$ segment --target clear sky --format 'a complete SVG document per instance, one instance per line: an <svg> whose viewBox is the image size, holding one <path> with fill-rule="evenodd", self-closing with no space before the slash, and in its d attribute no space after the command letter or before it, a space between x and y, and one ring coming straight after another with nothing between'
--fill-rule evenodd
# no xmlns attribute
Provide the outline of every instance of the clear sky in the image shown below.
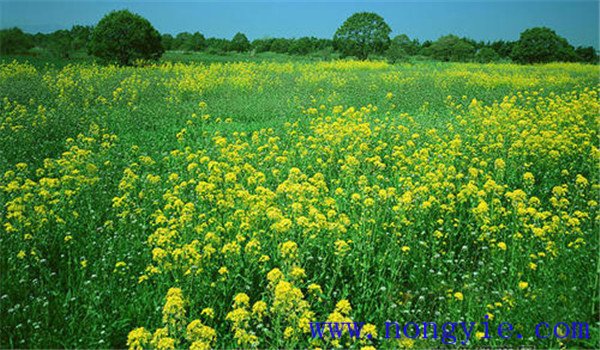
<svg viewBox="0 0 600 350"><path fill-rule="evenodd" d="M113 1L91 0L69 1L12 1L0 0L0 28L18 26L28 32L47 32L70 27L75 24L95 24L107 11L126 8L149 19L160 32L173 34L184 31L194 32L198 31L208 36L231 38L238 31L244 32L251 39L266 37L289 37L312 36L329 38L346 18L354 12L363 11L375 12L383 16L392 29L394 35L404 33L413 38L434 40L440 36L451 33L479 40L517 40L520 32L527 28L537 26L549 26L574 45L592 46L599 48L599 0L571 1L418 1L276 1Z"/></svg>

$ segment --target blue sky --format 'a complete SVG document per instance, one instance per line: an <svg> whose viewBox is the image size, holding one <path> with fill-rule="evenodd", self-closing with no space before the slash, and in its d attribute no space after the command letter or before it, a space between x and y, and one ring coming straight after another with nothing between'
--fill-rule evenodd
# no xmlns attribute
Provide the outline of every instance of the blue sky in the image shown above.
<svg viewBox="0 0 600 350"><path fill-rule="evenodd" d="M17 26L29 32L47 32L70 27L75 24L95 24L107 11L126 8L149 19L161 33L171 33L200 31L203 35L229 38L239 31L246 33L250 39L265 37L298 37L302 36L331 37L339 25L352 13L360 11L371 11L382 15L393 30L393 35L404 33L421 40L432 40L449 33L470 37L479 40L516 40L523 29L535 26L549 26L576 46L581 45L599 47L599 0L577 1L409 1L327 1L261 1L126 1L12 1L0 0L0 28Z"/></svg>

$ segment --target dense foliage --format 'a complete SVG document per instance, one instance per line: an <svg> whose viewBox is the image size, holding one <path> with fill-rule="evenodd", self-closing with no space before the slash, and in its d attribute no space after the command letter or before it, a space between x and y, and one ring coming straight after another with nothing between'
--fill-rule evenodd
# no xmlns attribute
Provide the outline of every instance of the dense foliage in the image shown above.
<svg viewBox="0 0 600 350"><path fill-rule="evenodd" d="M0 53L5 54L25 53L34 46L32 38L20 29L15 27L15 28L0 30Z"/></svg>
<svg viewBox="0 0 600 350"><path fill-rule="evenodd" d="M544 27L537 27L528 29L521 33L519 40L515 43L512 54L512 58L519 63L546 63L556 61L576 61L577 59L574 47L570 45L566 39L558 35L551 29Z"/></svg>
<svg viewBox="0 0 600 350"><path fill-rule="evenodd" d="M367 59L370 54L381 54L389 47L390 41L389 34L391 33L391 29L381 16L374 13L364 12L351 15L337 30L334 35L333 40L334 47L338 50L345 56L354 56L362 60Z"/></svg>
<svg viewBox="0 0 600 350"><path fill-rule="evenodd" d="M466 40L453 35L447 35L440 38L425 49L424 49L427 55L435 59L442 61L450 61L465 62L472 59L476 51L475 46L470 43Z"/></svg>
<svg viewBox="0 0 600 350"><path fill-rule="evenodd" d="M575 48L549 28L532 28L523 32L519 41L514 42L501 40L490 42L475 41L469 38L460 38L454 35L445 35L434 41L420 41L401 34L389 40L390 29L379 15L368 13L360 13L352 16L340 27L332 39L310 37L290 38L257 38L250 42L245 33L238 33L230 40L219 38L207 38L200 32L182 32L174 35L166 33L161 36L160 42L165 50L184 52L206 52L210 54L223 55L229 52L247 52L256 53L269 52L285 54L311 56L321 59L328 60L341 56L353 56L363 59L367 57L385 58L390 62L410 61L428 59L447 61L488 63L490 62L513 61L521 63L537 63L557 61L592 63L597 65L599 57L597 50L592 47L579 47ZM17 54L30 53L33 46L40 48L57 57L70 58L87 49L87 44L92 38L92 27L76 25L70 30L61 30L47 34L38 33L34 35L27 34L16 28L0 31L0 49L2 54ZM154 50L158 49L158 43L152 39ZM120 46L125 44L134 50L130 43L122 42ZM158 50L154 56L158 56Z"/></svg>
<svg viewBox="0 0 600 350"><path fill-rule="evenodd" d="M151 25L149 21L138 15L125 10L111 12L102 18L92 32L90 43L88 49L91 54L106 62L117 63L121 65L130 65L136 60L156 60L160 58L164 51L161 41L161 37L157 30Z"/></svg>

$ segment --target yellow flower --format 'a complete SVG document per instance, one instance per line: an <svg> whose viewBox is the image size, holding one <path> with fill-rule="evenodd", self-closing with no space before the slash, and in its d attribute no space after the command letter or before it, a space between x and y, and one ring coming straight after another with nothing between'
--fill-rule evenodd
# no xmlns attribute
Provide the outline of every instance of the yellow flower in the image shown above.
<svg viewBox="0 0 600 350"><path fill-rule="evenodd" d="M410 247L408 246L402 246L401 248L402 252L406 252L410 251Z"/></svg>
<svg viewBox="0 0 600 350"><path fill-rule="evenodd" d="M163 323L173 325L175 325L183 321L185 318L186 311L185 310L185 304L182 291L180 288L170 288L167 293L166 301L163 307Z"/></svg>
<svg viewBox="0 0 600 350"><path fill-rule="evenodd" d="M24 259L26 255L26 252L22 250L17 254L17 257L20 259Z"/></svg>
<svg viewBox="0 0 600 350"><path fill-rule="evenodd" d="M528 284L529 286L528 282L520 281L518 285L520 289L524 290L524 289L528 288Z"/></svg>
<svg viewBox="0 0 600 350"><path fill-rule="evenodd" d="M243 293L239 293L234 297L234 301L233 306L236 307L247 307L249 306L249 302L250 300L247 294Z"/></svg>
<svg viewBox="0 0 600 350"><path fill-rule="evenodd" d="M293 259L297 257L297 254L298 246L295 242L291 241L287 241L282 244L280 249L282 257L284 258Z"/></svg>
<svg viewBox="0 0 600 350"><path fill-rule="evenodd" d="M307 289L310 294L322 294L323 292L321 286L315 283L313 283L309 285Z"/></svg>
<svg viewBox="0 0 600 350"><path fill-rule="evenodd" d="M504 169L506 165L504 161L504 160L500 159L496 159L494 163L495 168L500 170Z"/></svg>
<svg viewBox="0 0 600 350"><path fill-rule="evenodd" d="M264 316L267 309L267 304L263 301L262 300L260 301L255 302L252 308L252 313L259 318L265 317Z"/></svg>
<svg viewBox="0 0 600 350"><path fill-rule="evenodd" d="M526 184L533 185L535 181L535 179L534 175L530 172L525 172L523 176L523 179Z"/></svg>
<svg viewBox="0 0 600 350"><path fill-rule="evenodd" d="M344 256L350 251L350 247L346 241L342 240L336 240L334 243L334 244L336 248L335 255Z"/></svg>
<svg viewBox="0 0 600 350"><path fill-rule="evenodd" d="M195 341L200 340L204 341L210 344L212 342L216 339L216 331L212 328L203 324L201 321L196 319L189 323L186 329L186 338L191 341Z"/></svg>
<svg viewBox="0 0 600 350"><path fill-rule="evenodd" d="M165 338L160 339L157 344L156 349L161 350L174 350L175 348L175 341L174 339L169 337L165 337Z"/></svg>
<svg viewBox="0 0 600 350"><path fill-rule="evenodd" d="M190 350L208 350L212 349L210 343L200 340L196 340L198 341L194 341L190 346Z"/></svg>
<svg viewBox="0 0 600 350"><path fill-rule="evenodd" d="M409 338L402 338L399 342L401 348L405 349L409 349L414 347L414 340Z"/></svg>
<svg viewBox="0 0 600 350"><path fill-rule="evenodd" d="M502 242L500 242L497 244L498 248L499 248L504 251L506 251L507 247L506 243Z"/></svg>
<svg viewBox="0 0 600 350"><path fill-rule="evenodd" d="M293 267L290 273L291 278L295 280L299 280L306 276L305 270L303 268L295 266L296 267Z"/></svg>
<svg viewBox="0 0 600 350"><path fill-rule="evenodd" d="M293 328L288 326L288 327L285 328L284 333L284 339L288 339L292 337L294 333L294 329Z"/></svg>
<svg viewBox="0 0 600 350"><path fill-rule="evenodd" d="M139 350L144 349L149 342L152 336L150 332L143 327L138 327L140 328L136 328L129 332L127 340L127 344L130 350Z"/></svg>
<svg viewBox="0 0 600 350"><path fill-rule="evenodd" d="M363 327L361 333L364 333L365 335L369 334L373 337L371 338L376 338L377 336L378 335L376 326L372 324L368 323Z"/></svg>
<svg viewBox="0 0 600 350"><path fill-rule="evenodd" d="M455 291L454 296L457 300L462 301L464 300L464 297L462 293L460 292L456 292Z"/></svg>
<svg viewBox="0 0 600 350"><path fill-rule="evenodd" d="M280 269L276 268L273 268L267 275L267 279L270 283L271 284L275 284L282 280L284 277L284 276Z"/></svg>
<svg viewBox="0 0 600 350"><path fill-rule="evenodd" d="M580 174L577 174L576 178L576 182L577 186L583 187L587 187L589 183L587 179Z"/></svg>
<svg viewBox="0 0 600 350"><path fill-rule="evenodd" d="M205 308L201 311L201 315L203 315L211 319L214 318L214 309L212 308Z"/></svg>
<svg viewBox="0 0 600 350"><path fill-rule="evenodd" d="M340 313L348 316L352 309L349 301L345 299L341 299L336 305L335 310Z"/></svg>

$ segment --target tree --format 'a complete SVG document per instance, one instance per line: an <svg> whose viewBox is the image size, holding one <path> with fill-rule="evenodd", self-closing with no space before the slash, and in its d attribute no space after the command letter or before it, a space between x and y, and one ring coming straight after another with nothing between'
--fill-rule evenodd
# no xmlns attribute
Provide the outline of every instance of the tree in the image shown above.
<svg viewBox="0 0 600 350"><path fill-rule="evenodd" d="M172 48L176 50L186 51L190 51L189 44L191 42L191 38L192 34L188 32L181 32L176 35L176 36L172 45Z"/></svg>
<svg viewBox="0 0 600 350"><path fill-rule="evenodd" d="M231 41L230 46L230 50L240 52L245 52L249 50L251 46L249 41L245 34L239 32L234 35L234 36Z"/></svg>
<svg viewBox="0 0 600 350"><path fill-rule="evenodd" d="M580 47L582 46L575 48L575 54L577 55L578 61L588 63L593 63L597 64L599 59L599 57L597 51L592 47Z"/></svg>
<svg viewBox="0 0 600 350"><path fill-rule="evenodd" d="M70 32L71 36L71 49L75 51L85 49L88 43L91 39L91 35L93 31L93 27L89 26L76 25L71 28Z"/></svg>
<svg viewBox="0 0 600 350"><path fill-rule="evenodd" d="M514 44L514 42L500 40L492 43L488 46L491 48L502 58L510 58L513 50Z"/></svg>
<svg viewBox="0 0 600 350"><path fill-rule="evenodd" d="M575 51L565 38L558 35L550 28L542 27L536 27L525 30L521 34L519 40L515 43L512 54L512 58L517 62L522 63L545 63L555 61L572 61L576 59Z"/></svg>
<svg viewBox="0 0 600 350"><path fill-rule="evenodd" d="M386 52L386 57L390 63L394 63L407 59L408 53L405 48L405 44L410 41L406 35L399 35L392 40L390 45Z"/></svg>
<svg viewBox="0 0 600 350"><path fill-rule="evenodd" d="M306 55L310 53L315 51L315 47L316 45L317 39L312 37L302 37L292 41L289 52L293 54L302 55Z"/></svg>
<svg viewBox="0 0 600 350"><path fill-rule="evenodd" d="M486 63L498 61L500 57L497 52L493 49L489 47L483 47L476 52L475 56L475 60L480 63Z"/></svg>
<svg viewBox="0 0 600 350"><path fill-rule="evenodd" d="M411 56L417 54L420 47L418 39L411 40L406 34L402 34L393 38L390 45L395 45L403 50L406 54Z"/></svg>
<svg viewBox="0 0 600 350"><path fill-rule="evenodd" d="M230 44L231 44L229 40L220 38L207 38L206 41L207 51L210 53L217 53L217 54L226 52L230 50Z"/></svg>
<svg viewBox="0 0 600 350"><path fill-rule="evenodd" d="M191 36L188 41L187 46L191 51L199 51L203 50L206 46L206 39L203 34L199 33L200 32L196 32L191 35Z"/></svg>
<svg viewBox="0 0 600 350"><path fill-rule="evenodd" d="M161 36L148 20L138 15L125 10L111 12L102 18L94 30L92 34L89 50L91 54L106 62L113 62L123 65L130 65L137 59L158 60L164 52L161 40Z"/></svg>
<svg viewBox="0 0 600 350"><path fill-rule="evenodd" d="M271 50L272 52L283 53L288 53L290 49L290 42L288 39L282 38L277 38L275 39L274 39L271 45Z"/></svg>
<svg viewBox="0 0 600 350"><path fill-rule="evenodd" d="M441 37L425 49L425 53L432 58L443 61L467 61L471 59L475 52L475 47L469 42L454 35L447 35Z"/></svg>
<svg viewBox="0 0 600 350"><path fill-rule="evenodd" d="M390 43L389 33L391 33L391 29L381 16L374 13L363 12L356 13L349 17L336 32L333 37L334 47L345 56L355 56L363 61L368 58L369 54L382 53L389 47Z"/></svg>
<svg viewBox="0 0 600 350"><path fill-rule="evenodd" d="M9 54L22 53L26 52L34 46L34 44L31 36L23 32L21 29L15 27L7 29L0 30L0 53L5 54Z"/></svg>
<svg viewBox="0 0 600 350"><path fill-rule="evenodd" d="M257 39L253 40L251 46L254 51L258 53L263 52L271 51L271 47L273 40L272 38L263 38L261 39Z"/></svg>
<svg viewBox="0 0 600 350"><path fill-rule="evenodd" d="M72 48L73 43L73 39L70 31L66 30L57 30L49 35L48 40L48 50L55 56L68 59Z"/></svg>
<svg viewBox="0 0 600 350"><path fill-rule="evenodd" d="M186 51L200 51L207 47L207 41L203 34L196 32L192 34L188 32L183 32L178 34L174 40L173 47L175 49Z"/></svg>
<svg viewBox="0 0 600 350"><path fill-rule="evenodd" d="M171 34L166 33L161 35L161 42L163 47L166 51L171 50L172 50L176 47L174 47L175 39Z"/></svg>

